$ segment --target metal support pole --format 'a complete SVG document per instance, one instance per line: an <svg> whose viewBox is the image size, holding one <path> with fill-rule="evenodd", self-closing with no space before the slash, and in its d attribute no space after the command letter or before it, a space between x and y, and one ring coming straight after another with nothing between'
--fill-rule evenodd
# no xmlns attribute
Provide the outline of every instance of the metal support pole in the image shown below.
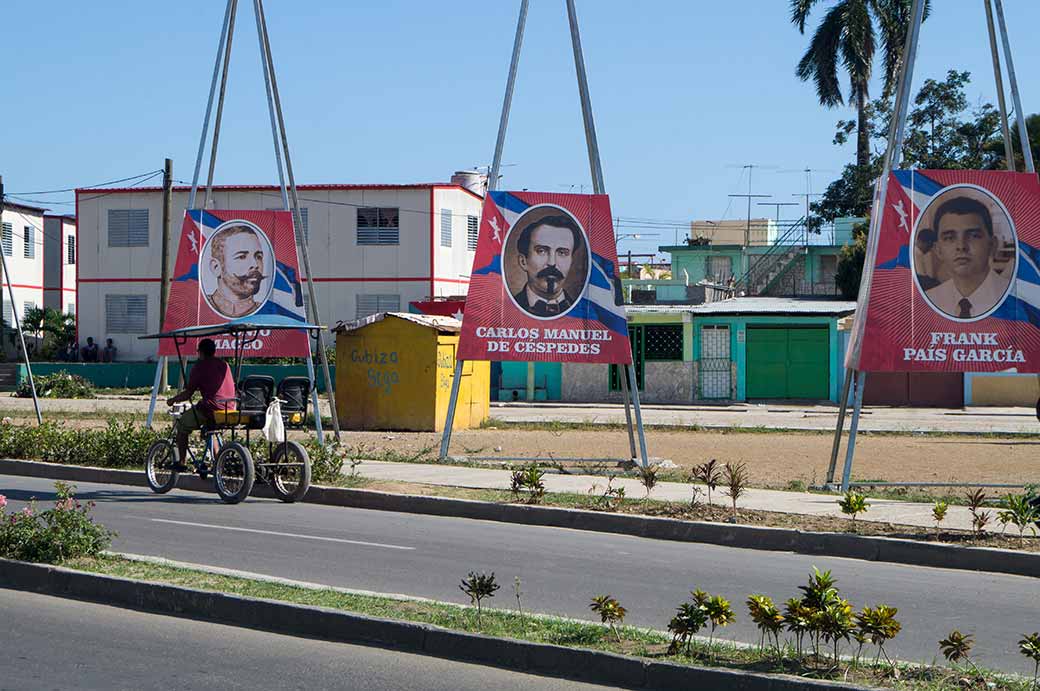
<svg viewBox="0 0 1040 691"><path fill-rule="evenodd" d="M238 0L232 0L231 8L226 39L220 86L209 164L206 187L203 205L203 209L208 209L212 188L222 120L223 109L226 93L226 88L233 41L234 31Z"/></svg>
<svg viewBox="0 0 1040 691"><path fill-rule="evenodd" d="M847 410L848 397L854 374L853 370L847 368L841 395L839 411L828 469L826 476L825 485L833 485L836 468L837 457L840 449L841 438L844 430L844 422Z"/></svg>
<svg viewBox="0 0 1040 691"><path fill-rule="evenodd" d="M627 367L618 366L618 372L624 407L629 444L629 458L634 460L638 458L636 450L636 446L632 416L631 405L631 388L629 380L629 372Z"/></svg>
<svg viewBox="0 0 1040 691"><path fill-rule="evenodd" d="M260 24L262 30L264 50L263 57L267 62L278 127L280 134L296 227L304 229L298 195L288 142L268 33L263 5L263 0L256 0ZM331 418L336 441L340 441L340 430L334 390L335 386L330 373L323 330L317 330L317 342L326 388L326 392L330 405ZM310 308L315 324L320 324L320 318L306 241L299 243L306 274Z"/></svg>
<svg viewBox="0 0 1040 691"><path fill-rule="evenodd" d="M2 251L0 251L0 269L2 269L2 278L7 283L8 293L11 305L11 312L20 341L36 415L38 424L42 424L42 414L36 390L28 353L25 344L24 334L21 328L13 293L12 278L7 268L6 260ZM2 176L0 176L0 217L2 217L4 193L4 186Z"/></svg>
<svg viewBox="0 0 1040 691"><path fill-rule="evenodd" d="M167 157L164 164L163 191L162 228L161 266L160 287L160 303L159 318L160 332L165 331L165 318L168 302L170 275L169 259L172 230L172 197L173 175L173 161ZM159 357L161 375L159 390L164 393L168 389L167 372L165 367L166 357Z"/></svg>
<svg viewBox="0 0 1040 691"><path fill-rule="evenodd" d="M306 360L308 376L310 384L313 409L314 409L315 429L318 439L319 446L324 446L324 439L317 384L314 365L312 356L309 353ZM310 339L308 335L308 344Z"/></svg>
<svg viewBox="0 0 1040 691"><path fill-rule="evenodd" d="M584 125L594 194L605 194L605 189L600 154L594 120L576 10L574 0L566 0L567 11ZM634 410L642 467L647 467L649 462L646 448L645 437L638 394L638 389L633 364L628 364L627 369L632 385L629 390ZM630 421L629 427L630 435L632 427Z"/></svg>
<svg viewBox="0 0 1040 691"><path fill-rule="evenodd" d="M995 31L991 0L984 0L988 34L999 108L1007 169L1012 172L1016 169L1014 155L1014 149L1010 134L1003 82L998 48Z"/></svg>
<svg viewBox="0 0 1040 691"><path fill-rule="evenodd" d="M505 91L494 153L487 183L487 194L497 189L505 138L507 130L519 61L525 30L529 0L521 0L519 13ZM457 358L452 381L452 385L439 454L440 461L446 459L450 445L463 368L463 361ZM435 211L431 207L430 214Z"/></svg>
<svg viewBox="0 0 1040 691"><path fill-rule="evenodd" d="M848 491L851 475L857 434L865 386L866 372L858 371L856 379L856 387L854 405L852 419L850 425L849 438L846 453L845 465L843 471L841 491L844 493Z"/></svg>
<svg viewBox="0 0 1040 691"><path fill-rule="evenodd" d="M221 34L218 44L207 105L195 163L192 186L189 198L188 209L194 209L196 200L198 184L212 110L225 43L228 34L231 10L234 0L227 0Z"/></svg>
<svg viewBox="0 0 1040 691"><path fill-rule="evenodd" d="M1020 143L1025 163L1026 172L1035 173L1034 163L1019 92L1003 8L1002 0L994 0L997 18L999 24L1011 91L1019 133Z"/></svg>

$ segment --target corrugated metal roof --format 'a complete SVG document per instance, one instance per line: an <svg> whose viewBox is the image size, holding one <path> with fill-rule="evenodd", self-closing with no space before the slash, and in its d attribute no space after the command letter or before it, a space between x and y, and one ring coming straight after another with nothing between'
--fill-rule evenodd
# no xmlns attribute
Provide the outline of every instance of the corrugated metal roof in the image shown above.
<svg viewBox="0 0 1040 691"><path fill-rule="evenodd" d="M437 187L455 187L466 189L459 185L448 182L426 182L422 183L396 184L338 184L334 183L326 184L303 184L296 186L299 191L311 191L390 190L429 189ZM153 186L141 186L139 187L120 187L78 188L76 192L125 193L152 192L161 191L163 187ZM265 184L248 184L242 185L227 184L223 185L214 185L212 189L216 191L277 191L281 188L277 185ZM191 186L179 185L173 187L173 191L178 192L190 191ZM200 190L205 187L200 185Z"/></svg>
<svg viewBox="0 0 1040 691"><path fill-rule="evenodd" d="M625 307L629 313L642 314L686 312L696 315L775 314L832 315L844 315L855 311L856 305L854 301L764 297L736 297L730 299L697 305L630 305Z"/></svg>
<svg viewBox="0 0 1040 691"><path fill-rule="evenodd" d="M331 331L338 333L345 333L355 331L383 320L388 317L394 317L415 323L426 327L435 329L441 333L459 333L461 329L461 321L451 317L417 314L402 312L382 312L365 317L361 319L345 322L339 322Z"/></svg>

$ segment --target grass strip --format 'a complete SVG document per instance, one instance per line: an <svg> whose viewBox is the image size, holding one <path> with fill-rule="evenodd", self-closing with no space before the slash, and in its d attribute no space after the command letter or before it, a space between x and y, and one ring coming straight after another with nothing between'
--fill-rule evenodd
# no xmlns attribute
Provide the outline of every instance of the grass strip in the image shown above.
<svg viewBox="0 0 1040 691"><path fill-rule="evenodd" d="M476 608L452 603L358 594L330 588L315 588L221 574L167 564L133 560L116 555L71 560L63 566L87 572L309 606L325 607L369 616L438 626L452 630L533 642L590 649L637 656L675 663L765 673L783 673L913 691L951 691L964 688L966 678L994 691L1028 691L1031 680L982 669L978 678L974 670L906 664L853 664L847 659L835 666L830 659L793 659L789 649L781 666L771 650L722 642L693 641L689 653L669 654L670 636L659 631L628 626L619 626L620 644L609 628L595 623L544 615L522 615L515 611L486 608L478 615Z"/></svg>

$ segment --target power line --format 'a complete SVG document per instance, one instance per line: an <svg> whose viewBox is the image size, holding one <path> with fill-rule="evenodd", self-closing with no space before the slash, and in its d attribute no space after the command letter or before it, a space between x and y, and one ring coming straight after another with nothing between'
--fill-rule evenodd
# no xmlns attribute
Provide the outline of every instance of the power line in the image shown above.
<svg viewBox="0 0 1040 691"><path fill-rule="evenodd" d="M31 192L18 192L5 194L5 196L39 196L53 194L72 192L84 188L100 187L138 179L147 176L154 177L154 173L163 173L162 169L157 171L151 171L137 175L110 181L100 183L61 189Z"/></svg>

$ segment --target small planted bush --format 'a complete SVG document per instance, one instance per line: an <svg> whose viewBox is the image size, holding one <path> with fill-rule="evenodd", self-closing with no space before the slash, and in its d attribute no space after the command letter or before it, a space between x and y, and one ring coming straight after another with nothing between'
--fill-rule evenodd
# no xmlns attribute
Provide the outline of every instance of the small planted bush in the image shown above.
<svg viewBox="0 0 1040 691"><path fill-rule="evenodd" d="M493 597L495 593L500 587L496 582L494 572L487 574L473 572L471 571L466 578L462 579L459 587L470 599L472 604L476 606L477 610L477 625L481 626L482 601L487 598Z"/></svg>
<svg viewBox="0 0 1040 691"><path fill-rule="evenodd" d="M41 398L84 399L96 399L95 389L92 383L82 377L61 370L52 374L34 377L37 396ZM15 393L15 397L26 398L32 398L32 391L27 377L21 383Z"/></svg>
<svg viewBox="0 0 1040 691"><path fill-rule="evenodd" d="M838 500L839 507L843 513L850 516L854 526L856 517L859 513L865 513L869 508L870 504L864 495L855 491L850 489Z"/></svg>
<svg viewBox="0 0 1040 691"><path fill-rule="evenodd" d="M888 662L892 663L884 649L884 644L894 638L901 631L901 625L895 617L898 612L897 608L879 604L874 608L864 607L862 611L855 615L857 630L857 640L862 648L863 643L868 640L879 649L874 663L876 664L879 660L883 654Z"/></svg>
<svg viewBox="0 0 1040 691"><path fill-rule="evenodd" d="M967 504L972 517L972 528L976 537L980 537L992 518L991 512L983 510L987 496L983 489L979 488L973 491L969 491L966 495Z"/></svg>
<svg viewBox="0 0 1040 691"><path fill-rule="evenodd" d="M668 650L671 655L682 651L689 653L691 639L708 623L708 615L705 605L694 595L694 602L685 602L680 604L675 615L668 624L668 630L674 636Z"/></svg>
<svg viewBox="0 0 1040 691"><path fill-rule="evenodd" d="M527 494L526 502L530 504L537 504L543 499L545 492L544 476L545 472L535 462L513 472L511 476L511 489L514 499L519 499L522 495Z"/></svg>
<svg viewBox="0 0 1040 691"><path fill-rule="evenodd" d="M97 556L110 545L113 532L95 522L89 515L95 503L81 504L74 496L75 486L59 481L55 485L57 496L55 506L45 511L39 511L35 502L21 511L8 515L6 511L7 499L0 495L0 557L36 562L59 564L69 559Z"/></svg>
<svg viewBox="0 0 1040 691"><path fill-rule="evenodd" d="M731 497L733 513L736 514L738 499L746 494L748 488L749 476L745 463L736 464L726 463L723 470L723 479L727 489L727 494Z"/></svg>
<svg viewBox="0 0 1040 691"><path fill-rule="evenodd" d="M784 617L771 598L765 595L753 594L748 597L747 603L749 615L761 633L760 647L764 648L768 638L772 637L775 644L776 659L780 662L782 655L779 637L784 627Z"/></svg>
<svg viewBox="0 0 1040 691"><path fill-rule="evenodd" d="M939 641L939 648L945 658L952 663L957 663L963 660L968 663L978 675L978 670L972 661L969 656L971 650L974 644L973 636L969 634L964 634L957 630L953 630L947 637Z"/></svg>
<svg viewBox="0 0 1040 691"><path fill-rule="evenodd" d="M1019 642L1019 649L1021 653L1034 663L1034 674L1032 684L1034 689L1040 688L1040 684L1038 684L1038 677L1040 677L1040 632L1035 632L1030 635L1023 635L1023 637Z"/></svg>
<svg viewBox="0 0 1040 691"><path fill-rule="evenodd" d="M654 465L647 465L649 466L639 468L639 479L646 491L646 495L645 499L649 499L650 494L652 490L656 485L658 481L657 476L659 471L659 467Z"/></svg>
<svg viewBox="0 0 1040 691"><path fill-rule="evenodd" d="M939 539L941 523L945 520L949 506L948 502L943 500L935 500L932 510L932 517L936 524L936 539Z"/></svg>
<svg viewBox="0 0 1040 691"><path fill-rule="evenodd" d="M618 600L609 594L594 596L590 603L590 609L600 616L601 622L607 625L614 634L618 642L622 641L616 625L622 624L628 611L620 604Z"/></svg>
<svg viewBox="0 0 1040 691"><path fill-rule="evenodd" d="M703 484L707 487L707 501L710 506L711 502L711 494L717 487L722 478L722 470L716 459L712 459L704 463L693 467L691 480L695 480Z"/></svg>
<svg viewBox="0 0 1040 691"><path fill-rule="evenodd" d="M1036 536L1035 522L1040 519L1040 512L1030 501L1028 495L1017 495L1007 494L1001 502L1001 508L998 512L998 519L1005 524L1010 523L1015 525L1019 531L1020 542L1024 540L1024 533L1027 528Z"/></svg>

